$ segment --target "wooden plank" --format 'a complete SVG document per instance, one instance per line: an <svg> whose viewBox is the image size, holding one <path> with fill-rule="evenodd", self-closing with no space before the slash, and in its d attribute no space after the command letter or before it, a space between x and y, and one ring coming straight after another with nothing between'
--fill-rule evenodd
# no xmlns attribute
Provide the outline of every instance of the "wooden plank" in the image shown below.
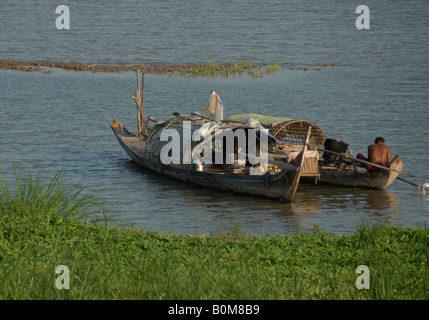
<svg viewBox="0 0 429 320"><path fill-rule="evenodd" d="M281 200L285 202L291 203L293 200L297 190L300 180L302 169L304 165L305 159L305 153L307 149L310 137L311 131L311 126L309 126L308 129L303 149L300 164L297 170L297 173L294 180L293 181L290 189L288 193L283 196Z"/></svg>

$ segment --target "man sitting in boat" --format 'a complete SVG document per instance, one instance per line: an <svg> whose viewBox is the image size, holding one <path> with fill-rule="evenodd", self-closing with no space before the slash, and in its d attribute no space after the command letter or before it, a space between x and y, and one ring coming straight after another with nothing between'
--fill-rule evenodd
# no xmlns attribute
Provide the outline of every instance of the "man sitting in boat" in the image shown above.
<svg viewBox="0 0 429 320"><path fill-rule="evenodd" d="M381 137L377 137L375 140L375 144L368 146L368 159L366 158L360 153L357 156L358 159L371 162L379 165L386 166L391 160L391 152L390 148L385 143L385 139ZM378 169L368 164L363 164L368 172L373 172Z"/></svg>

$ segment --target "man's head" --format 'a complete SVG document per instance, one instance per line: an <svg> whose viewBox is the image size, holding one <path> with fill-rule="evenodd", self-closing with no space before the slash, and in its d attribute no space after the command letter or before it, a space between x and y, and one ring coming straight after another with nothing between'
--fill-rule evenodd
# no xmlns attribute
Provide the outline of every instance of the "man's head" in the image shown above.
<svg viewBox="0 0 429 320"><path fill-rule="evenodd" d="M377 137L375 140L375 144L382 143L384 144L385 142L384 138L381 137Z"/></svg>

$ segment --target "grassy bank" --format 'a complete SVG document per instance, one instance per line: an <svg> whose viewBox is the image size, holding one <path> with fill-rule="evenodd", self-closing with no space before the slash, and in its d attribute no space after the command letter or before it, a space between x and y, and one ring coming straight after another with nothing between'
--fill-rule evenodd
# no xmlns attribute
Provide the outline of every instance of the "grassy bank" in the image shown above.
<svg viewBox="0 0 429 320"><path fill-rule="evenodd" d="M428 253L429 231L425 228L409 229L390 225L362 226L355 233L345 236L330 234L317 230L313 233L261 237L234 233L206 237L169 235L134 229L120 229L87 222L100 209L97 203L78 192L71 191L61 183L61 176L57 176L51 183L43 184L41 179L17 175L17 186L8 186L3 179L0 183L0 299L428 299ZM370 289L356 289L356 268L359 264L368 266L370 273ZM56 279L61 275L54 272L59 265L66 265L70 271L70 289L56 289Z"/></svg>

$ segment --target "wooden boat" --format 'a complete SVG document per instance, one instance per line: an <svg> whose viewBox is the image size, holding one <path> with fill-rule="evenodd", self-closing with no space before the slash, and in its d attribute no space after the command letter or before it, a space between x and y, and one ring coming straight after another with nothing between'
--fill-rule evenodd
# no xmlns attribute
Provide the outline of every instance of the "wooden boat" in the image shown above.
<svg viewBox="0 0 429 320"><path fill-rule="evenodd" d="M357 187L379 189L381 190L386 188L393 183L393 182L398 176L404 165L401 156L397 155L393 159L389 165L385 168L394 170L385 170L381 169L378 171L372 172L368 172L364 169L361 169L352 165L343 164L331 165L324 165L322 161L319 167L320 176L317 180L308 178L303 182L334 185L348 187Z"/></svg>
<svg viewBox="0 0 429 320"><path fill-rule="evenodd" d="M401 174L404 164L400 155L395 156L387 167L380 167L379 165L380 170L373 172L368 172L359 165L366 162L359 159L354 159L349 148L347 153L341 154L323 149L325 141L327 137L323 129L315 123L295 120L294 119L270 117L256 114L244 114L229 117L227 120L243 122L249 117L259 120L264 127L269 130L270 134L278 140L283 154L293 154L302 147L300 141L307 127L311 125L313 129L309 145L309 152L319 152L317 156L305 159L304 167L311 164L312 168L308 170L306 174L302 174L301 183L313 183L314 185L327 184L345 187L358 187L380 189L385 189ZM328 162L323 159L322 153L329 152L337 155L337 161ZM315 158L317 158L317 164L315 164Z"/></svg>
<svg viewBox="0 0 429 320"><path fill-rule="evenodd" d="M166 145L167 141L161 141L160 136L164 130L174 128L180 133L186 120L191 123L192 133L206 124L216 125L222 128L239 129L248 129L253 127L238 123L229 122L223 123L214 122L210 119L195 114L187 115L176 115L166 121L157 123L150 131L149 135L143 136L132 133L116 120L112 120L111 127L121 145L134 162L146 168L164 175L184 181L233 192L271 198L277 198L284 202L289 203L293 201L303 168L299 165L289 164L271 159L275 164L270 163L266 172L261 175L250 175L250 165L239 165L235 163L231 165L217 165L203 164L204 168L198 167L193 163L185 162L183 158L177 163L164 164L161 160L162 148ZM181 137L181 146L184 142L183 137ZM275 139L269 143L275 144Z"/></svg>
<svg viewBox="0 0 429 320"><path fill-rule="evenodd" d="M137 71L137 92L131 98L135 100L137 109L137 118L138 134L133 134L115 119L110 125L120 144L131 158L135 162L143 167L167 176L187 182L238 193L271 198L277 198L284 202L289 203L293 201L301 177L309 174L314 167L315 160L306 152L309 145L313 148L323 142L318 125L308 121L295 121L294 125L299 131L293 131L299 141L295 147L296 153L293 158L291 153L286 154L282 152L282 144L267 131L259 122L254 120L241 122L233 120L223 121L223 104L216 93L212 92L209 104L201 115L197 114L181 115L177 113L165 121L156 121L149 117L143 118L144 75L140 82L140 71ZM226 152L231 164L227 161L220 164L216 161L205 161L195 162L193 158L200 159L202 153L216 149L216 130L213 136L213 128L236 132L244 132L245 142L244 146L232 138L233 149ZM173 161L165 161L166 155L163 151L169 142L162 138L167 129L176 130L182 154ZM252 150L258 147L249 145L250 138L249 133L253 134L259 145L259 160L253 161L256 155ZM194 133L200 134L203 128L209 134L199 141L194 141ZM262 151L260 146L267 141L267 150ZM204 143L214 140L213 146L206 147ZM210 109L210 119L203 116ZM149 126L149 120L155 121L155 126ZM299 156L306 153L306 157Z"/></svg>
<svg viewBox="0 0 429 320"><path fill-rule="evenodd" d="M375 173L369 173L358 170L354 162L352 167L325 164L320 159L319 153L326 139L326 134L318 124L312 121L262 116L257 114L236 115L224 120L219 120L223 115L223 104L220 105L221 117L212 115L212 106L221 103L220 98L212 99L216 93L213 92L209 105L201 115L197 114L181 115L177 113L165 121L156 122L152 128L149 124L150 117L143 118L143 89L140 93L140 71L137 75L138 89L134 98L137 106L138 134L133 134L115 119L110 125L120 144L134 162L148 169L173 178L205 186L233 192L278 199L287 203L291 203L301 180L355 187L367 187L383 189L392 183L403 166L400 156L395 157L388 169ZM233 160L230 165L225 162L214 164L210 161L194 162L194 158L200 159L201 147L207 139L194 141L194 133L199 132L203 129L211 133L213 128L244 132L246 139L246 146L238 145L233 138L233 150L229 152ZM266 136L268 143L268 162L253 162L249 150L248 139L250 131L259 133L259 146L262 138ZM162 137L168 128L178 133L179 149L183 153L173 161L164 161L167 155L163 151L170 142ZM208 109L213 117L209 118L203 116ZM212 151L214 147L202 148L204 155L207 150ZM216 135L210 135L208 141L215 140ZM245 161L238 161L243 154ZM261 174L254 174L255 170L260 170Z"/></svg>

